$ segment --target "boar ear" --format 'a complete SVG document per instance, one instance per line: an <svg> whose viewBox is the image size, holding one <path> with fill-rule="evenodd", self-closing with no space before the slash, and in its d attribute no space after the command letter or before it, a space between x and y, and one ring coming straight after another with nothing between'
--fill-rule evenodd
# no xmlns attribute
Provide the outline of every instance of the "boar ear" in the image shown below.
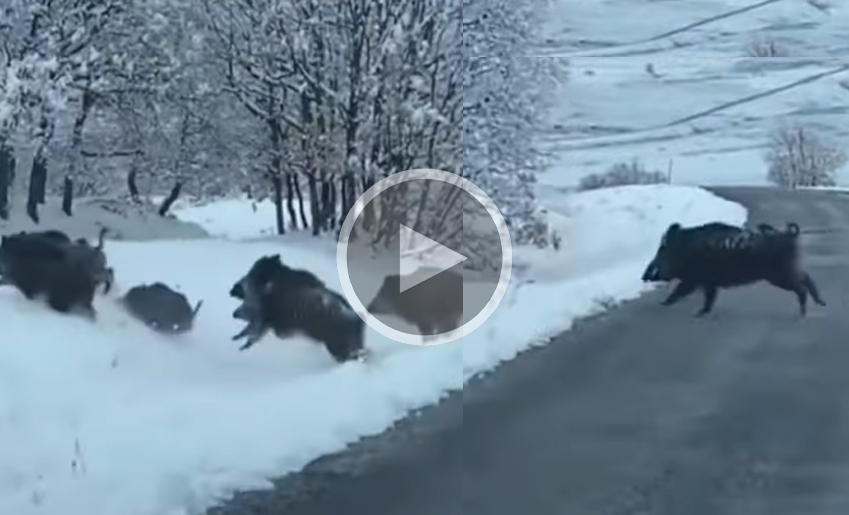
<svg viewBox="0 0 849 515"><path fill-rule="evenodd" d="M792 235L794 236L799 234L800 230L799 225L793 222L789 222L787 225L787 232Z"/></svg>
<svg viewBox="0 0 849 515"><path fill-rule="evenodd" d="M679 233L682 228L679 223L672 223L667 229L663 236L661 241L661 245L667 244L672 237Z"/></svg>

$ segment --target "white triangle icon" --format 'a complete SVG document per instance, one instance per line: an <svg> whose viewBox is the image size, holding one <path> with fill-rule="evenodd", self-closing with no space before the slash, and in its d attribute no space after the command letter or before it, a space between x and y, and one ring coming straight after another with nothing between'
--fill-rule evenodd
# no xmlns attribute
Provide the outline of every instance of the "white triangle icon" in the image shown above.
<svg viewBox="0 0 849 515"><path fill-rule="evenodd" d="M438 274L467 260L467 257L400 223L399 235L401 251L400 258L400 292L405 291Z"/></svg>

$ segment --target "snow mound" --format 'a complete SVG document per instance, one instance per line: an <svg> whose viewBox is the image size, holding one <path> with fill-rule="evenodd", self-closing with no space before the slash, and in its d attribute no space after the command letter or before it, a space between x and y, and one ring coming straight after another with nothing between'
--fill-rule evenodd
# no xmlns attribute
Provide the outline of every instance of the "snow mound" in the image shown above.
<svg viewBox="0 0 849 515"><path fill-rule="evenodd" d="M22 206L11 209L9 221L0 220L0 232L7 234L22 231L38 231L47 228L63 230L74 238L80 237L95 238L103 225L110 230L107 239L137 240L201 238L209 236L200 226L187 219L179 219L173 216L160 217L152 206L140 206L130 205L127 201L119 199L91 198L82 198L74 202L71 218L61 210L61 198L48 198L46 204L39 207L40 224L34 223L26 214Z"/></svg>
<svg viewBox="0 0 849 515"><path fill-rule="evenodd" d="M236 240L253 238L277 234L274 203L270 199L258 200L249 199L245 196L222 199L207 203L178 203L172 210L178 219L204 227L212 236ZM297 200L294 205L297 227L302 229L304 217L309 225L312 221L309 201L304 201L303 218ZM294 228L284 199L284 221L287 230L299 230Z"/></svg>

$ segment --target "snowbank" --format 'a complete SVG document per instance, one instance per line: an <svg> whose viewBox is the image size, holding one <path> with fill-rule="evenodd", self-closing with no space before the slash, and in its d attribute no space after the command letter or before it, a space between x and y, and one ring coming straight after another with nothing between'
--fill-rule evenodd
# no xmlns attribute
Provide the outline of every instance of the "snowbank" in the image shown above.
<svg viewBox="0 0 849 515"><path fill-rule="evenodd" d="M209 236L198 224L192 223L188 218L181 220L172 216L160 217L153 205L137 206L120 199L82 198L75 201L71 218L61 210L61 199L50 196L45 204L39 207L40 224L35 224L27 215L23 206L12 206L9 221L0 220L0 233L7 234L22 231L32 231L41 230L47 227L64 231L74 238L80 237L95 238L102 226L109 228L109 239L137 240L201 238Z"/></svg>
<svg viewBox="0 0 849 515"><path fill-rule="evenodd" d="M277 234L275 212L275 206L271 199L251 200L244 196L222 199L213 202L193 204L186 203L178 204L173 210L180 220L202 226L214 237L233 239L246 239ZM292 226L292 221L284 201L284 219L288 231ZM304 218L311 224L310 202L304 201ZM296 202L294 207L297 219L297 227L303 227L299 204Z"/></svg>
<svg viewBox="0 0 849 515"><path fill-rule="evenodd" d="M742 208L696 188L630 187L596 191L548 202L564 244L561 252L515 249L516 279L494 317L460 343L431 347L405 346L369 330L366 337L374 360L337 366L321 348L301 338L283 342L272 337L244 353L228 338L240 328L230 315L236 303L226 295L230 286L260 254L281 253L288 264L311 269L330 285L339 289L333 241L292 237L270 241L239 242L221 239L174 241L112 242L107 248L121 288L161 279L178 287L192 300L205 299L192 334L173 338L159 337L134 322L109 298L98 299L99 320L96 324L50 313L42 306L26 301L12 288L0 289L0 315L4 320L4 344L0 350L0 438L7 443L0 451L0 513L23 515L192 515L237 489L271 486L265 479L298 470L317 456L339 450L361 436L379 433L412 409L436 402L449 391L461 389L466 380L569 326L574 318L595 312L608 302L633 298L645 289L638 279L663 230L673 221L691 224L716 219L739 223L746 217ZM232 205L221 212L233 230L228 237L245 237L266 221L240 219ZM207 231L225 227L207 205Z"/></svg>

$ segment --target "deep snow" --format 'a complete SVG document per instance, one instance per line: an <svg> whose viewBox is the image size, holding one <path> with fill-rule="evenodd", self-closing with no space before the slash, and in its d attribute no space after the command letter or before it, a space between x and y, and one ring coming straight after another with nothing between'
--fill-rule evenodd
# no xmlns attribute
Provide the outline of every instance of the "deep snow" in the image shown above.
<svg viewBox="0 0 849 515"><path fill-rule="evenodd" d="M563 238L562 251L515 249L515 280L495 315L478 330L456 343L433 347L405 346L368 329L367 344L373 353L371 362L336 365L321 348L303 339L281 341L272 336L245 353L229 340L240 325L229 317L236 304L226 295L231 285L259 255L280 253L291 266L307 267L339 290L333 242L299 235L250 242L264 227L250 208L240 211L229 202L221 212L228 226L227 238L177 241L107 242L107 251L122 290L144 281L164 280L186 293L190 300L205 299L192 334L171 338L157 336L131 319L109 298L98 298L99 319L94 325L81 319L54 314L10 288L0 289L0 311L4 320L4 344L0 353L0 437L6 443L0 451L0 513L55 515L162 515L195 514L237 489L271 486L266 479L299 469L318 456L339 450L361 436L379 433L413 409L436 402L449 391L461 389L465 381L568 327L575 317L586 315L646 290L638 278L665 227L673 221L691 224L716 219L739 223L746 217L743 208L698 189L648 186L611 189L567 197L547 196L552 221ZM211 203L204 208L209 231L224 228ZM192 212L187 206L175 213L179 217Z"/></svg>
<svg viewBox="0 0 849 515"><path fill-rule="evenodd" d="M108 298L98 299L99 319L96 324L53 314L10 289L0 289L0 307L6 343L0 352L0 434L7 443L0 452L0 513L56 515L194 515L235 490L271 486L267 479L298 470L318 456L338 450L362 436L379 433L413 409L433 403L465 382L570 327L574 320L635 297L650 288L638 281L664 230L672 221L690 225L716 220L739 224L746 219L745 209L697 188L681 186L633 186L566 195L563 187L573 186L581 177L635 157L663 172L673 159L673 181L678 184L763 183L766 169L761 158L768 131L784 120L812 122L836 138L849 136L849 70L682 122L694 114L846 65L849 6L836 2L824 12L801 0L783 0L650 41L646 40L691 23L758 3L744 0L557 0L546 32L551 41L539 53L570 61L571 77L556 94L563 99L543 137L555 164L541 179L540 199L562 241L561 251L515 248L513 277L507 294L492 319L461 341L434 347L405 346L368 330L367 344L373 352L371 362L336 365L322 349L304 339L279 340L272 336L243 354L230 339L240 325L229 316L237 304L226 295L230 286L259 255L278 253L292 266L308 268L339 291L333 242L298 232L275 238L272 204L237 198L198 205L183 201L174 206L177 218L203 228L214 238L179 241L111 241L106 245L121 287L162 279L205 303L192 334L170 339L155 335L129 318ZM791 51L791 58L746 59L744 48L754 37L774 38ZM650 62L657 77L645 70Z"/></svg>

